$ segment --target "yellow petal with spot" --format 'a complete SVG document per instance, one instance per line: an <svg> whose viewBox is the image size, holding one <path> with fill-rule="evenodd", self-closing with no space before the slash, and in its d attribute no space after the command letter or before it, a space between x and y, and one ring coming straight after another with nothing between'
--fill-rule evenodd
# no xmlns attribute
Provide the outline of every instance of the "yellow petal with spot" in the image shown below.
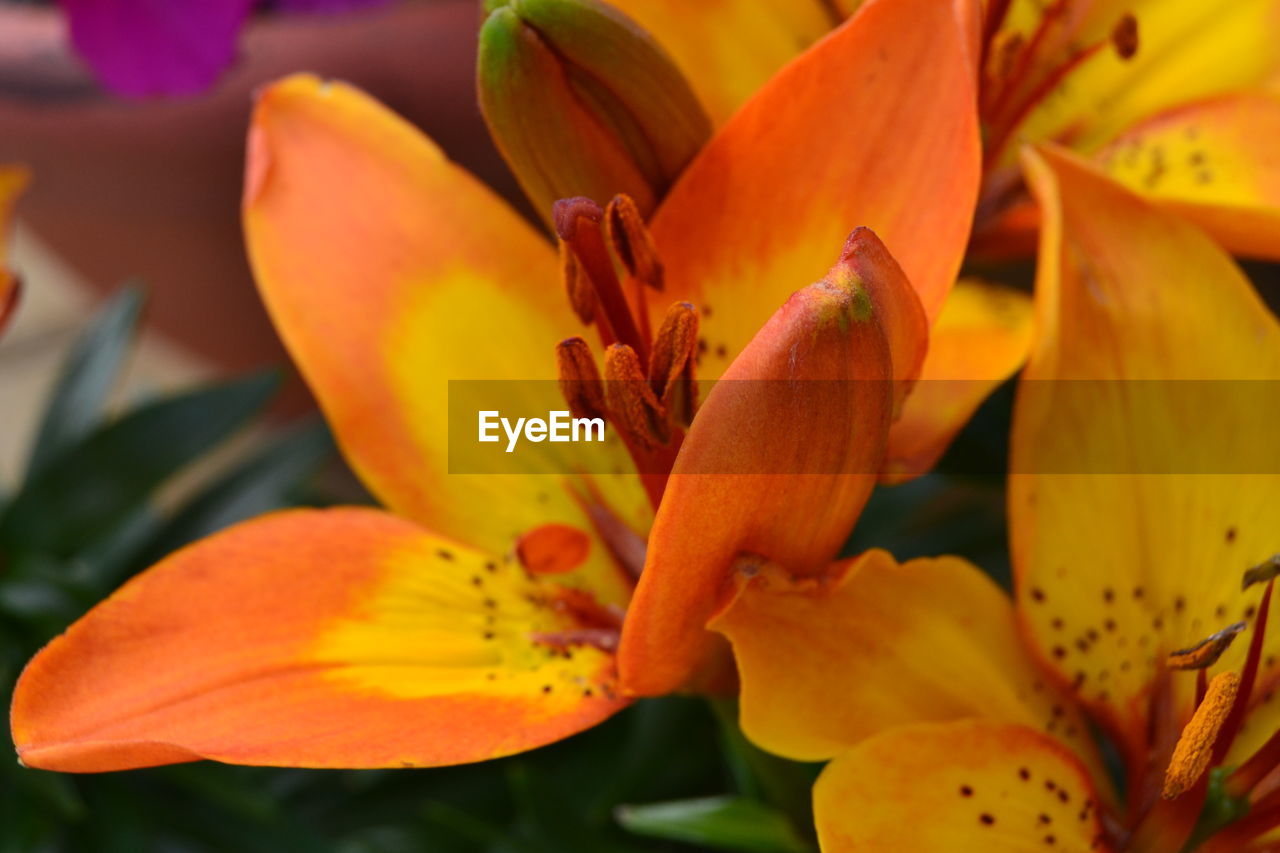
<svg viewBox="0 0 1280 853"><path fill-rule="evenodd" d="M1165 112L1130 128L1099 154L1106 171L1120 182L1156 200L1203 227L1232 252L1280 260L1280 162L1275 143L1280 137L1280 95L1247 94L1222 97Z"/></svg>
<svg viewBox="0 0 1280 853"><path fill-rule="evenodd" d="M782 571L767 570L742 581L738 595L710 625L732 642L741 678L741 723L745 734L765 749L800 760L827 760L870 736L907 723L947 721L975 717L1023 725L1059 738L1083 755L1092 753L1087 728L1067 698L1049 682L1022 647L1010 598L977 568L958 558L918 559L899 565L884 551L871 551L840 566L834 582L793 582Z"/></svg>
<svg viewBox="0 0 1280 853"><path fill-rule="evenodd" d="M1039 81L1083 46L1108 41L1121 16L1132 14L1137 24L1137 51L1125 60L1108 44L1067 77L1024 121L1017 135L1029 140L1062 139L1080 150L1093 151L1131 125L1167 109L1225 93L1258 88L1280 68L1280 52L1276 52L1274 35L1280 28L1280 3L1275 0L1238 0L1221 4L1155 0L1110 0L1089 4L1043 4L1030 0L1020 0L1011 11L1008 28L1020 32L1028 41L1046 14L1052 16L1032 78Z"/></svg>
<svg viewBox="0 0 1280 853"><path fill-rule="evenodd" d="M1241 591L1241 573L1276 551L1280 515L1280 449L1271 426L1280 419L1280 327L1230 258L1203 232L1120 187L1085 162L1054 148L1026 154L1027 172L1044 214L1036 290L1039 337L1019 387L1012 434L1009 518L1020 613L1036 652L1111 729L1133 763L1146 760L1151 687L1167 653L1190 645L1236 620L1252 618L1259 591ZM1189 714L1195 677L1173 674L1177 716ZM1247 644L1236 643L1217 668L1239 668ZM1280 637L1272 633L1267 649L1280 652Z"/></svg>
<svg viewBox="0 0 1280 853"><path fill-rule="evenodd" d="M1050 738L1022 727L983 721L899 727L868 741L832 762L824 771L814 790L815 818L823 853L978 851L985 853L1026 853L1049 850L1077 853L1108 853L1097 796L1077 759Z"/></svg>
<svg viewBox="0 0 1280 853"><path fill-rule="evenodd" d="M519 566L436 535L379 510L341 508L279 512L243 523L182 550L132 580L45 647L27 666L16 686L11 723L19 757L29 766L72 772L95 772L205 759L241 764L318 767L389 767L451 764L489 759L538 746L587 728L623 707L615 695L612 655L593 646L559 644L555 637L594 627L607 616L559 586L527 577Z"/></svg>

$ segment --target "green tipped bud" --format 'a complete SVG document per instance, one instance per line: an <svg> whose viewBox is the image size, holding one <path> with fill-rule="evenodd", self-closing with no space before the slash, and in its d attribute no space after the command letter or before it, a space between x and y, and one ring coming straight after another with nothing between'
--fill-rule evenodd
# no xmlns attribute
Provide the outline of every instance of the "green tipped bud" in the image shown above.
<svg viewBox="0 0 1280 853"><path fill-rule="evenodd" d="M646 216L711 134L711 122L674 63L643 29L615 9L594 0L486 0L490 14L479 34L478 87L482 111L497 145L540 214L549 220L552 205L557 199L584 196L603 202L621 193L629 195Z"/></svg>

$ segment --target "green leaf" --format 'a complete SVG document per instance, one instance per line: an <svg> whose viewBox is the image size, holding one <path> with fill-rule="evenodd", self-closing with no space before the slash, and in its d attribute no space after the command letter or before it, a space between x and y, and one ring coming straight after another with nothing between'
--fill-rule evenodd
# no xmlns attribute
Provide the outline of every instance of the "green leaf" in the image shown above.
<svg viewBox="0 0 1280 853"><path fill-rule="evenodd" d="M77 340L67 357L44 413L28 465L28 479L44 468L58 455L74 445L100 424L105 404L133 343L137 321L145 299L143 291L134 285L122 289L108 301Z"/></svg>
<svg viewBox="0 0 1280 853"><path fill-rule="evenodd" d="M279 382L275 371L219 384L144 405L85 437L82 441L50 462L27 483L0 517L0 538L12 549L43 550L54 554L71 555L93 542L103 540L117 524L134 515L158 487L246 423L268 402Z"/></svg>
<svg viewBox="0 0 1280 853"><path fill-rule="evenodd" d="M209 486L181 508L149 547L146 562L151 562L190 542L243 520L295 504L294 496L323 462L336 451L327 426L320 417L313 417L285 430Z"/></svg>
<svg viewBox="0 0 1280 853"><path fill-rule="evenodd" d="M720 850L748 853L809 853L812 848L804 842L781 813L755 800L739 797L720 796L645 805L620 806L615 813L620 824L633 833L649 837L680 841Z"/></svg>

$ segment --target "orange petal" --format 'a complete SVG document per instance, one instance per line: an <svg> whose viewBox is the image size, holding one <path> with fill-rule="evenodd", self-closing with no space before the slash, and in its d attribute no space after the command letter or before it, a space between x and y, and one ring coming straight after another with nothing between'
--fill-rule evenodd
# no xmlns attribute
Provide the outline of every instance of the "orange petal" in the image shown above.
<svg viewBox="0 0 1280 853"><path fill-rule="evenodd" d="M591 726L622 707L613 696L611 655L589 646L565 650L531 639L534 634L578 630L583 621L558 604L559 587L528 578L519 567L426 532L412 524L375 510L345 509L275 513L237 526L178 552L124 586L37 654L18 681L12 709L13 735L21 760L29 766L76 772L113 770L206 758L235 763L319 767L398 767L478 761L529 749Z"/></svg>
<svg viewBox="0 0 1280 853"><path fill-rule="evenodd" d="M609 5L618 8L647 30L670 54L717 125L723 122L781 67L826 33L834 23L821 0L720 0L705 4L691 4L684 0L609 0Z"/></svg>
<svg viewBox="0 0 1280 853"><path fill-rule="evenodd" d="M1025 853L1043 850L1104 853L1112 849L1105 839L1097 797L1084 770L1075 757L1050 738L1023 727L984 720L899 727L871 739L829 764L814 788L815 819L823 853L977 851L984 853Z"/></svg>
<svg viewBox="0 0 1280 853"><path fill-rule="evenodd" d="M391 509L456 539L503 553L520 533L541 523L558 522L591 529L585 513L560 480L567 467L547 471L534 454L512 454L502 474L449 474L450 380L556 380L555 342L582 330L561 290L555 253L526 223L407 123L354 88L297 75L267 88L258 101L252 124L244 206L245 230L255 277L278 330L319 401L349 461L376 496ZM647 525L650 509L635 477L598 482L612 509L641 530ZM555 381L504 383L505 403L524 414L547 412L559 399ZM596 549L584 570L617 601L626 594L602 547ZM516 476L524 463L544 476ZM594 462L587 470L611 470Z"/></svg>
<svg viewBox="0 0 1280 853"><path fill-rule="evenodd" d="M1038 341L1020 384L1013 425L1009 493L1011 546L1022 618L1037 653L1112 730L1132 762L1146 760L1152 685L1166 655L1254 613L1258 590L1241 591L1242 571L1275 553L1280 519L1280 450L1271 425L1280 421L1280 326L1231 259L1203 232L1115 184L1084 161L1048 148L1025 155L1028 178L1045 213L1036 286ZM1174 676L1175 717L1190 709L1195 679ZM1217 666L1238 670L1247 645L1237 643ZM1280 637L1272 634L1267 647L1280 653Z"/></svg>
<svg viewBox="0 0 1280 853"><path fill-rule="evenodd" d="M1201 226L1233 252L1280 260L1280 158L1276 157L1274 141L1280 137L1280 96L1248 93L1209 100L1165 112L1126 131L1100 155L1106 170L1118 181L1157 200Z"/></svg>
<svg viewBox="0 0 1280 853"><path fill-rule="evenodd" d="M906 401L902 415L891 429L887 463L881 482L898 483L926 473L989 394L1023 364L1030 350L1032 329L1032 314L1030 297L1021 292L974 279L961 279L948 297L943 310L929 334L929 346L920 376Z"/></svg>
<svg viewBox="0 0 1280 853"><path fill-rule="evenodd" d="M0 332L2 332L16 307L19 296L20 284L19 279L7 267L9 230L17 199L28 184L30 176L25 168L16 166L0 166Z"/></svg>
<svg viewBox="0 0 1280 853"><path fill-rule="evenodd" d="M824 281L799 291L770 319L706 397L681 447L651 533L643 573L625 625L619 663L626 689L645 696L677 690L694 670L709 639L706 623L731 593L735 566L771 561L801 575L823 571L846 537L875 483L894 406L896 364L918 366L924 335L923 313L908 282L868 231L851 236L845 255Z"/></svg>
<svg viewBox="0 0 1280 853"><path fill-rule="evenodd" d="M741 681L741 723L744 732L763 749L799 760L827 760L872 735L903 724L979 717L1024 725L1056 736L1083 754L1091 753L1088 730L1062 693L1048 685L1020 642L1011 600L984 574L960 558L917 559L899 566L887 552L872 551L832 568L829 582L795 581L782 572L767 570L739 579L739 594L710 626L731 639Z"/></svg>
<svg viewBox="0 0 1280 853"><path fill-rule="evenodd" d="M979 145L969 58L969 26L947 3L928 0L872 3L779 73L732 118L687 169L655 215L651 231L667 268L666 291L670 298L697 304L707 347L699 368L699 377L715 379L799 283L818 280L828 264L831 250L856 226L874 229L907 273L931 319L937 315L957 273L972 219L979 175Z"/></svg>

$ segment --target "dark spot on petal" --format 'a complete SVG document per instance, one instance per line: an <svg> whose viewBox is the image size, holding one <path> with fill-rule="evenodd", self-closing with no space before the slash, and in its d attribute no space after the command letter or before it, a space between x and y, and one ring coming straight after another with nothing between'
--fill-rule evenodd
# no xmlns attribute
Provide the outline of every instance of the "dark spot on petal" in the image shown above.
<svg viewBox="0 0 1280 853"><path fill-rule="evenodd" d="M984 813L979 816L980 822L984 825L989 826L995 824L995 817L988 813Z"/></svg>
<svg viewBox="0 0 1280 853"><path fill-rule="evenodd" d="M440 547L436 552L437 556L444 560L452 561L454 558L454 554L450 551Z"/></svg>
<svg viewBox="0 0 1280 853"><path fill-rule="evenodd" d="M1029 592L1033 600L1039 603L1043 602L1045 599L1045 594L1040 588L1031 588Z"/></svg>
<svg viewBox="0 0 1280 853"><path fill-rule="evenodd" d="M962 785L959 791L962 797L969 797L973 795L974 791L972 787L968 785Z"/></svg>

